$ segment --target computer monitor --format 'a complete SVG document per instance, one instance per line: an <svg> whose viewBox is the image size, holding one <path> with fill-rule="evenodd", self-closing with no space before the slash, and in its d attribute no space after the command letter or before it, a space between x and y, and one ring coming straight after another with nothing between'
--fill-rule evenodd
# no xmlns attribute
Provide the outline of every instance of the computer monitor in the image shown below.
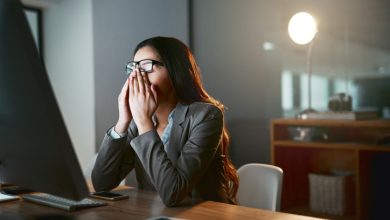
<svg viewBox="0 0 390 220"><path fill-rule="evenodd" d="M48 78L46 71L35 44L20 2L16 0L0 0L0 183L8 183L74 200L79 200L87 196L89 192L63 119Z"/></svg>

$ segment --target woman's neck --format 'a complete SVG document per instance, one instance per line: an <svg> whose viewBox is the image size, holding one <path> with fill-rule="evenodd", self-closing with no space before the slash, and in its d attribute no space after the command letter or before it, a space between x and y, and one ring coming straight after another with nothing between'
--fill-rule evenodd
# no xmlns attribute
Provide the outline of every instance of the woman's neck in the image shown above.
<svg viewBox="0 0 390 220"><path fill-rule="evenodd" d="M177 104L177 100L175 99L168 102L160 103L159 103L158 107L155 113L155 115L157 118L158 124L161 126L165 127L168 123L168 118L171 111L175 108Z"/></svg>

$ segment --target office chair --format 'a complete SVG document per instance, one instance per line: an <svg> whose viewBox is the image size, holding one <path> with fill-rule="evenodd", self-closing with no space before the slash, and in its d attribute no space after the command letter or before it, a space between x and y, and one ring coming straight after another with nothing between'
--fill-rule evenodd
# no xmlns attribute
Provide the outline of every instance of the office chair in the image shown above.
<svg viewBox="0 0 390 220"><path fill-rule="evenodd" d="M238 205L250 207L270 210L275 211L279 211L280 209L281 194L283 177L283 172L281 168L271 165L256 163L252 163L241 166L237 171L239 179L239 186L236 198L237 198Z"/></svg>

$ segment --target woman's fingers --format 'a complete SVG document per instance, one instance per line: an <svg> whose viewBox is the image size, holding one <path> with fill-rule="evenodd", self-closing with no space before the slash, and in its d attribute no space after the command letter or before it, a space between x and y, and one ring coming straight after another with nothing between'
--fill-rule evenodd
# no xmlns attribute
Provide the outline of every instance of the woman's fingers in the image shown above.
<svg viewBox="0 0 390 220"><path fill-rule="evenodd" d="M134 87L135 82L134 81L134 75L132 74L129 79L129 98L134 97L135 90Z"/></svg>
<svg viewBox="0 0 390 220"><path fill-rule="evenodd" d="M129 98L131 86L130 84L131 82L131 77L128 77L126 81L126 85L125 83L126 87L126 98L128 101Z"/></svg>
<svg viewBox="0 0 390 220"><path fill-rule="evenodd" d="M150 82L145 72L140 72L139 70L135 70L133 74L132 73L130 77L131 79L131 85L133 93L136 93L145 94L150 92Z"/></svg>
<svg viewBox="0 0 390 220"><path fill-rule="evenodd" d="M150 88L150 82L146 73L145 74L143 71L142 76L145 86L145 90L148 90L149 92Z"/></svg>
<svg viewBox="0 0 390 220"><path fill-rule="evenodd" d="M139 91L141 94L145 94L145 86L143 76L139 71L136 72L136 77L138 84ZM142 74L145 74L144 71Z"/></svg>
<svg viewBox="0 0 390 220"><path fill-rule="evenodd" d="M141 73L139 70L134 70L134 72L130 75L129 80L130 78L129 84L129 88L130 92L129 93L130 97L134 97L134 98L138 97L137 99L141 98L142 99L148 100L148 97L152 97L156 102L157 97L157 93L156 91L152 91L151 84L149 80L148 75L144 72Z"/></svg>
<svg viewBox="0 0 390 220"><path fill-rule="evenodd" d="M124 84L118 97L118 103L119 117L116 125L115 128L116 131L121 133L125 133L132 118L132 116L131 111L129 105L130 102L129 97L129 79L128 77L126 81Z"/></svg>
<svg viewBox="0 0 390 220"><path fill-rule="evenodd" d="M138 70L135 70L132 78L132 84L133 94L135 94L139 92L139 87L138 83L137 74Z"/></svg>

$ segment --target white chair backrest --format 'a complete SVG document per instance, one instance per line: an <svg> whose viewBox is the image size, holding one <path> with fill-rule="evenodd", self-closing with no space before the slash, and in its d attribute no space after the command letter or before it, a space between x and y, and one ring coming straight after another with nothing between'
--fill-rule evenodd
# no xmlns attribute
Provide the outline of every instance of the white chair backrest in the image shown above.
<svg viewBox="0 0 390 220"><path fill-rule="evenodd" d="M241 166L237 171L239 179L239 186L237 194L237 201L239 205L256 208L267 209L267 210L278 211L280 210L281 191L282 189L283 173L282 169L278 167L272 165L256 163L251 163Z"/></svg>

